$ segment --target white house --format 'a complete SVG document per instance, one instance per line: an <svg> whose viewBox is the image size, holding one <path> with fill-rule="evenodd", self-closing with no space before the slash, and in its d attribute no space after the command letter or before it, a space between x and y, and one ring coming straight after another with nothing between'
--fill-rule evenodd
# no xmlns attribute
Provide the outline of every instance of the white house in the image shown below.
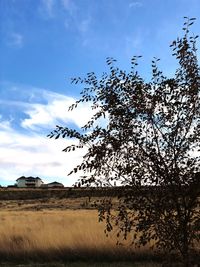
<svg viewBox="0 0 200 267"><path fill-rule="evenodd" d="M43 182L39 177L33 178L35 177L27 177L23 176L21 177L16 180L17 182L17 187L40 187L43 183Z"/></svg>

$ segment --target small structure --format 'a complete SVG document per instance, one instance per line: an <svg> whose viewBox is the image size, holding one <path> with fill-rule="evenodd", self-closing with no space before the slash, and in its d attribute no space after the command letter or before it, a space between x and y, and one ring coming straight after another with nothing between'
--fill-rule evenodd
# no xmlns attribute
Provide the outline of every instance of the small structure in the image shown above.
<svg viewBox="0 0 200 267"><path fill-rule="evenodd" d="M32 177L28 177L23 176L19 177L16 181L17 181L17 187L22 187L20 188L25 187L25 188L29 187L39 187L43 184L43 180L42 182L41 178L37 177L36 178Z"/></svg>
<svg viewBox="0 0 200 267"><path fill-rule="evenodd" d="M48 185L46 186L49 188L62 188L65 186L63 184L55 181L51 183L46 184Z"/></svg>

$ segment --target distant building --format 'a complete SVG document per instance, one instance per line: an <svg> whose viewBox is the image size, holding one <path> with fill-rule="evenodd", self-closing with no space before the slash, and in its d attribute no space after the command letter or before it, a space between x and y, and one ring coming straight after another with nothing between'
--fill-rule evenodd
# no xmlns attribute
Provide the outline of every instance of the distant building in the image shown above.
<svg viewBox="0 0 200 267"><path fill-rule="evenodd" d="M44 182L40 179L42 178L36 177L37 178L32 177L28 177L22 176L23 177L19 177L16 181L17 181L17 187L27 187L25 188L30 187L40 187L43 183Z"/></svg>
<svg viewBox="0 0 200 267"><path fill-rule="evenodd" d="M55 181L51 183L46 184L48 185L46 186L49 188L62 188L65 186L63 184Z"/></svg>

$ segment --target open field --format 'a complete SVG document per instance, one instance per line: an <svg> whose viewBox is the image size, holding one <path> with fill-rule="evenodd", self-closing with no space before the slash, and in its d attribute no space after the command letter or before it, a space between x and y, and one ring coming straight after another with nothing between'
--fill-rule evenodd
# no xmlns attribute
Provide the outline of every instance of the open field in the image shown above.
<svg viewBox="0 0 200 267"><path fill-rule="evenodd" d="M87 197L57 198L43 198L35 199L29 198L21 200L11 199L13 200L1 200L0 205L0 266L5 267L17 266L22 267L26 266L31 267L67 267L84 267L88 266L95 267L140 267L144 266L149 267L156 267L161 266L159 263L160 256L155 257L149 247L138 249L130 246L129 242L123 246L116 246L116 236L114 230L108 238L104 233L104 223L99 223L97 211L91 205L99 198L93 197L90 199ZM17 264L22 263L27 265L11 265L15 263ZM117 199L113 198L114 203L117 203ZM37 262L41 264L29 264ZM53 262L56 262L54 266Z"/></svg>
<svg viewBox="0 0 200 267"><path fill-rule="evenodd" d="M116 246L115 232L108 239L104 233L104 224L98 222L98 216L97 211L91 208L91 204L96 200L93 198L89 201L88 197L82 197L80 198L58 198L42 199L12 200L1 200L0 207L0 252L1 266L9 266L7 262L48 262L50 267L50 262L69 262L66 266L76 267L77 266L89 266L93 267L116 266L159 266L154 264L148 265L148 259L152 259L152 255L148 248L137 250L130 246ZM145 265L131 265L128 263L121 263L124 261L138 262L136 261L145 259ZM113 260L119 262L124 265L117 265L117 263L112 263ZM85 261L96 262L94 263L84 263ZM78 260L83 263L76 265ZM106 264L99 263L106 260ZM64 265L60 263L60 267L63 267ZM29 265L35 267L40 265ZM42 267L46 267L44 264Z"/></svg>
<svg viewBox="0 0 200 267"><path fill-rule="evenodd" d="M92 210L80 210L76 211L70 210L66 211L11 211L1 211L0 216L0 258L6 260L36 260L40 261L43 260L47 261L60 260L74 260L78 259L87 260L99 260L103 259L112 260L130 260L149 255L151 258L151 253L146 249L142 249L137 251L133 248L129 246L116 246L116 240L113 233L108 239L104 234L104 224L98 222L97 212Z"/></svg>

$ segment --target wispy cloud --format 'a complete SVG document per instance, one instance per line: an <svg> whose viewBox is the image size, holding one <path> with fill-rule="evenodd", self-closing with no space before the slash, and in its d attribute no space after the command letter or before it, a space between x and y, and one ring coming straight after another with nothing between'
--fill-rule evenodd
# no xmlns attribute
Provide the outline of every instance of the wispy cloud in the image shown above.
<svg viewBox="0 0 200 267"><path fill-rule="evenodd" d="M61 0L61 4L62 3L64 8L67 10L69 9L71 4L72 4L72 1L68 0Z"/></svg>
<svg viewBox="0 0 200 267"><path fill-rule="evenodd" d="M77 7L74 1L70 0L61 0L61 4L64 9L65 10L72 16L74 16L77 11Z"/></svg>
<svg viewBox="0 0 200 267"><path fill-rule="evenodd" d="M134 1L129 4L129 8L136 8L144 6L143 5L143 3L139 1Z"/></svg>
<svg viewBox="0 0 200 267"><path fill-rule="evenodd" d="M78 27L79 31L83 34L87 33L90 28L91 22L92 21L91 17L87 17L89 18L83 19L83 20L79 22Z"/></svg>
<svg viewBox="0 0 200 267"><path fill-rule="evenodd" d="M92 14L88 11L90 10L88 8L86 12L82 12L82 10L79 2L72 0L40 0L39 11L41 15L44 19L58 19L62 21L64 26L67 31L72 29L76 31L77 35L81 40L79 40L82 45L85 46L89 43L88 39L91 39L87 36L91 34L91 27L93 20Z"/></svg>
<svg viewBox="0 0 200 267"><path fill-rule="evenodd" d="M91 16L85 17L87 18L80 19L78 15L70 18L66 18L64 22L64 25L66 29L67 30L71 29L72 24L75 30L76 29L77 34L79 37L80 38L79 41L82 45L83 46L88 46L90 43L92 39L91 36L93 36L92 26L92 22L93 20Z"/></svg>
<svg viewBox="0 0 200 267"><path fill-rule="evenodd" d="M15 32L8 34L7 40L7 44L10 46L14 47L19 48L23 47L24 42L24 38L22 34Z"/></svg>
<svg viewBox="0 0 200 267"><path fill-rule="evenodd" d="M64 23L65 28L68 30L72 27L75 29L82 39L81 42L83 45L84 46L88 44L88 35L90 35L91 31L90 32L93 19L92 15L88 10L84 13L80 13L80 9L76 2L72 0L61 0L62 6L63 8L66 12Z"/></svg>
<svg viewBox="0 0 200 267"><path fill-rule="evenodd" d="M56 4L55 0L41 0L40 6L39 7L39 11L43 18L47 19L48 18L53 18L55 14L54 7L55 9L55 4Z"/></svg>

